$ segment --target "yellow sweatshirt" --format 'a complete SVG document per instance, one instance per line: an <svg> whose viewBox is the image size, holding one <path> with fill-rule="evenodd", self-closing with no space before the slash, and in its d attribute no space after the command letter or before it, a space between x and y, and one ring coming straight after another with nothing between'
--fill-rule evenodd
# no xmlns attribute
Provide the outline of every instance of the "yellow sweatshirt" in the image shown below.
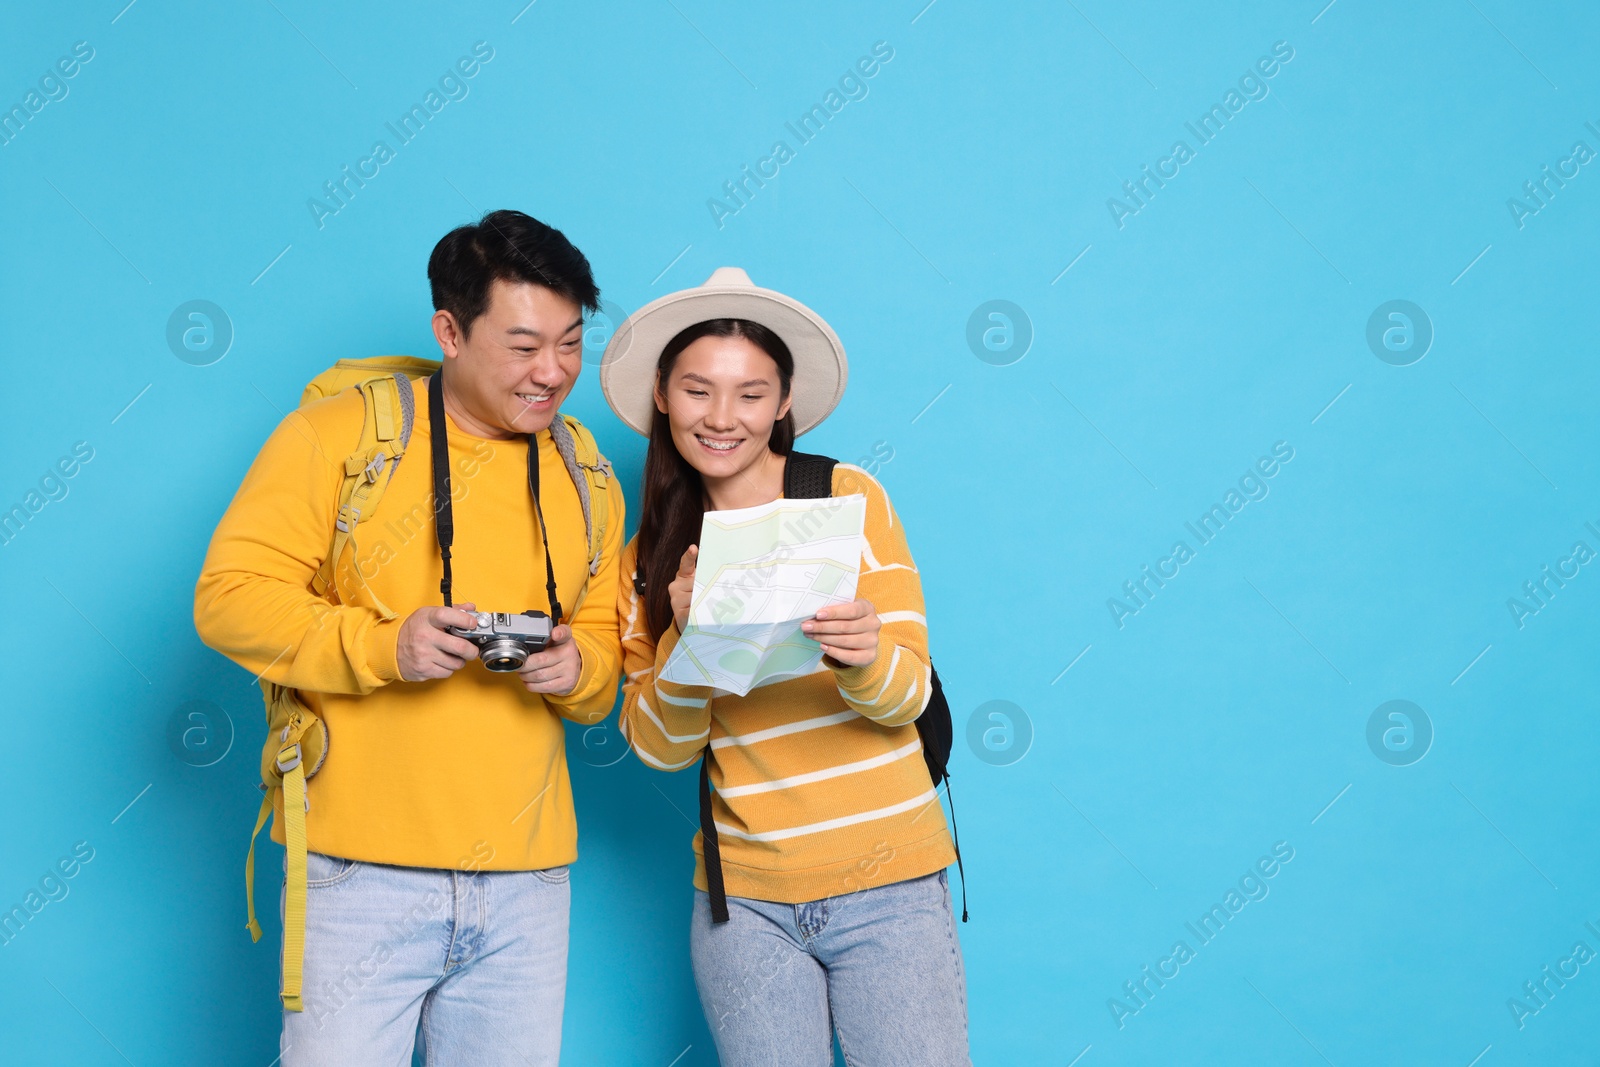
<svg viewBox="0 0 1600 1067"><path fill-rule="evenodd" d="M352 388L289 413L266 441L214 534L195 592L195 625L203 641L253 674L298 689L329 729L328 758L308 784L308 848L336 856L394 865L524 871L565 864L576 859L576 827L560 718L591 724L603 719L613 705L620 661L615 610L624 501L617 479L610 479L610 515L599 573L588 576L585 525L576 489L547 431L538 435L541 499L560 598L582 656L582 675L570 696L529 694L516 673L494 674L474 659L445 680L401 682L396 664L397 636L403 620L417 608L442 604L439 585L442 569L432 516L432 479L426 379L412 382L418 415L411 440L374 517L358 528L356 561L376 596L398 614L386 623L371 607L332 605L310 592L310 582L332 542L343 460L360 439L364 408L360 393ZM527 439L487 440L463 432L448 422L455 542L452 550L453 598L488 611L548 610L543 553L526 475ZM271 835L283 842L281 797Z"/></svg>
<svg viewBox="0 0 1600 1067"><path fill-rule="evenodd" d="M637 755L650 766L669 771L694 766L709 742L714 807L727 895L786 903L801 903L927 875L954 862L954 850L914 723L927 704L931 671L920 579L895 513L881 485L861 468L841 463L833 469L833 496L861 493L867 497L865 542L856 596L872 602L882 623L876 660L863 667L821 667L813 674L754 689L744 697L659 680L658 674L681 635L675 625L652 641L632 579L636 568L636 538L623 550L620 615L625 675L621 727ZM695 886L706 890L701 836L695 833Z"/></svg>

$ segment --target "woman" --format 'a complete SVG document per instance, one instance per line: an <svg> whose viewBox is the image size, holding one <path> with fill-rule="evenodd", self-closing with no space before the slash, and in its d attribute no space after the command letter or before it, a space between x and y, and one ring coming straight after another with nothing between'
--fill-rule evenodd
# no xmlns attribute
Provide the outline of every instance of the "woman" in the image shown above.
<svg viewBox="0 0 1600 1067"><path fill-rule="evenodd" d="M659 677L688 620L702 515L778 500L795 437L822 422L842 395L847 367L839 339L820 317L792 299L754 286L742 270L722 267L705 285L661 298L634 314L615 334L602 361L601 384L615 413L649 439L639 533L623 550L620 604L625 676L621 726L637 756L655 769L680 770L702 760L716 796L702 795L702 823L716 826L710 842L697 833L690 953L698 992L724 1067L831 1066L833 1033L850 1065L969 1065L964 975L945 869L956 857L914 724L928 699L931 674L921 587L901 526L881 486L858 466L833 467L832 496L865 496L864 543L856 599L823 608L801 628L819 643L822 657L814 671L734 695Z"/></svg>

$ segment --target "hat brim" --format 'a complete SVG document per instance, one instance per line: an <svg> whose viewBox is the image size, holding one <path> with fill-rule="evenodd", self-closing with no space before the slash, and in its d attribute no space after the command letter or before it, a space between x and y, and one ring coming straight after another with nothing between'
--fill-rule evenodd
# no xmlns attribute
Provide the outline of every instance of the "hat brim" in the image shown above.
<svg viewBox="0 0 1600 1067"><path fill-rule="evenodd" d="M601 387L608 402L621 421L648 437L656 408L654 394L657 363L666 344L683 329L703 321L724 318L746 319L764 325L783 339L795 360L791 390L791 409L797 437L818 425L835 409L846 387L848 368L843 345L831 327L815 312L781 293L753 286L718 286L706 285L667 294L633 313L614 333L605 350L600 367Z"/></svg>

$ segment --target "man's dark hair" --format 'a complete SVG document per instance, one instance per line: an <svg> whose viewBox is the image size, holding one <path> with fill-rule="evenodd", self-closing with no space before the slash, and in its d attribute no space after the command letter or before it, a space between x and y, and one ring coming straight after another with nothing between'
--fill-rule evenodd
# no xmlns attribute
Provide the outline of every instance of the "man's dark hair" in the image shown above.
<svg viewBox="0 0 1600 1067"><path fill-rule="evenodd" d="M465 334L486 310L492 284L496 279L537 284L573 301L592 314L599 309L600 296L587 258L559 231L518 210L498 210L485 214L478 223L459 227L440 240L429 257L428 274L435 309L450 311Z"/></svg>

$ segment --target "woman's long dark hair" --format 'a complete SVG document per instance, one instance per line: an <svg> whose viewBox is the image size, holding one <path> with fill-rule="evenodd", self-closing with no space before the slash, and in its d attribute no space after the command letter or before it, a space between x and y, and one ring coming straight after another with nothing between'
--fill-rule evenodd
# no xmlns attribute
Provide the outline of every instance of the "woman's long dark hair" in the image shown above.
<svg viewBox="0 0 1600 1067"><path fill-rule="evenodd" d="M654 412L643 475L642 514L637 543L637 576L642 585L646 624L656 640L674 622L669 590L685 551L698 539L705 510L704 486L698 471L681 455L672 437L668 415L658 409ZM682 330L664 346L657 367L657 388L663 390L679 355L693 342L703 337L744 338L766 353L777 364L781 398L789 395L795 366L788 346L776 333L759 323L742 319L725 318L702 321ZM779 455L789 455L795 439L793 414L789 412L773 426L768 448Z"/></svg>

